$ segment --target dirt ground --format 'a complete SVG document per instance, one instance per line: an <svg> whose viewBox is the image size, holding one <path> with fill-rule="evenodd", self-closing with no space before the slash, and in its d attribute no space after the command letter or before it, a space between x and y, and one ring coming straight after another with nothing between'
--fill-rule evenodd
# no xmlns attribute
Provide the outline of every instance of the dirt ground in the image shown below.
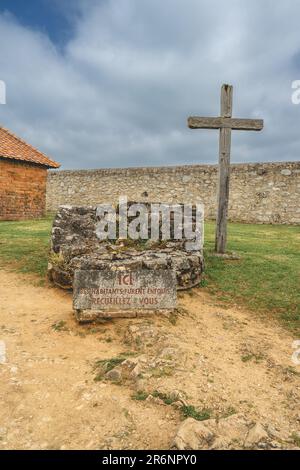
<svg viewBox="0 0 300 470"><path fill-rule="evenodd" d="M210 409L211 416L219 419L237 413L245 417L249 423L259 423L274 430L279 436L276 440L284 448L292 447L291 435L300 432L300 366L294 366L291 359L293 337L279 327L259 319L241 308L221 308L215 300L200 290L180 295L178 315L170 318L160 317L115 320L104 324L79 326L73 318L71 294L51 287L36 287L27 277L0 270L0 340L6 344L6 362L0 365L0 449L170 449L183 418L179 407L162 403L159 399L135 400L133 396L141 387L149 393L156 390L166 394L179 391L188 404L200 409ZM141 383L126 380L119 383L113 383L106 379L95 382L95 361L103 359L110 359L129 352L134 355L138 354L151 363ZM169 352L172 356L169 367L161 366L158 359Z"/></svg>

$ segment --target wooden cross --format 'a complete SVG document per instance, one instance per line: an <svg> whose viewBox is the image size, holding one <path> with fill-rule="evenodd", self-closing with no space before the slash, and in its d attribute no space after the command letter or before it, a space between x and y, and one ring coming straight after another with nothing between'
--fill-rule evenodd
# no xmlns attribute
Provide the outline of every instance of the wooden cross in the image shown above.
<svg viewBox="0 0 300 470"><path fill-rule="evenodd" d="M264 123L263 120L253 119L240 119L232 118L232 105L233 87L225 84L221 90L221 117L212 117L208 118L202 117L188 117L188 127L192 129L220 129L219 148L218 194L218 201L217 220L215 244L215 251L222 254L226 252L227 236L227 222L229 195L230 165L231 135L231 130L262 131Z"/></svg>

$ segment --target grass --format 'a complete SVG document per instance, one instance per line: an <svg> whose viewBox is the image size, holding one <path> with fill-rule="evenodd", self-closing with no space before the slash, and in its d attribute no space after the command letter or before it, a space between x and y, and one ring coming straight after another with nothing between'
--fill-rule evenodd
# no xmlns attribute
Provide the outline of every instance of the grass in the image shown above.
<svg viewBox="0 0 300 470"><path fill-rule="evenodd" d="M221 303L246 305L251 311L267 313L270 318L280 321L286 327L295 333L300 333L300 291L299 287L300 259L300 228L295 226L248 225L233 223L229 224L228 237L228 250L237 252L241 256L241 260L233 261L224 260L213 256L214 240L214 223L206 223L205 227L206 231L206 273L204 281L205 288L219 299Z"/></svg>
<svg viewBox="0 0 300 470"><path fill-rule="evenodd" d="M230 406L221 414L221 418L224 419L228 418L236 414L237 412L237 411L234 407Z"/></svg>
<svg viewBox="0 0 300 470"><path fill-rule="evenodd" d="M300 227L291 226L250 225L229 223L228 244L228 250L236 252L241 256L240 260L231 261L218 258L213 255L214 241L214 222L205 222L205 249L206 273L201 282L201 287L217 298L221 305L239 304L247 307L252 311L267 314L270 319L279 321L286 327L296 334L300 334L300 293L299 284L300 262ZM39 220L16 222L0 222L0 267L7 267L25 273L37 274L41 279L45 279L52 216Z"/></svg>
<svg viewBox="0 0 300 470"><path fill-rule="evenodd" d="M121 357L116 357L109 359L100 360L96 361L95 366L96 368L101 367L102 367L106 370L104 371L107 372L113 369L120 364L125 361L126 357L124 356L119 356Z"/></svg>
<svg viewBox="0 0 300 470"><path fill-rule="evenodd" d="M6 266L13 268L18 271L24 273L36 274L44 280L47 266L47 259L49 248L49 243L52 220L50 216L45 218L36 220L16 222L0 222L0 268Z"/></svg>
<svg viewBox="0 0 300 470"><path fill-rule="evenodd" d="M283 370L285 371L285 372L296 376L299 377L300 377L300 372L297 371L294 367L290 366L289 366Z"/></svg>
<svg viewBox="0 0 300 470"><path fill-rule="evenodd" d="M127 358L135 355L135 353L127 351L123 353L122 353L118 356L112 358L106 359L97 360L94 365L94 370L96 370L97 374L94 380L97 381L101 381L106 373L110 371L119 365L127 359Z"/></svg>
<svg viewBox="0 0 300 470"><path fill-rule="evenodd" d="M171 405L177 400L173 398L168 394L155 390L150 394L143 391L139 391L132 395L132 399L139 401L144 401L150 396L155 397L153 398L158 398L164 402L164 404L169 405Z"/></svg>
<svg viewBox="0 0 300 470"><path fill-rule="evenodd" d="M198 421L203 421L207 420L211 418L212 414L211 410L205 408L201 410L196 409L193 405L182 405L180 408L180 412L183 418L188 418L190 417ZM133 394L131 398L137 401L143 401L147 400L147 398L151 396L155 398L159 398L165 405L172 405L179 400L172 397L168 394L155 390L150 394L143 391L139 391ZM226 416L230 416L237 411L230 409L230 413Z"/></svg>
<svg viewBox="0 0 300 470"><path fill-rule="evenodd" d="M181 409L182 414L184 418L186 418L190 417L198 421L203 421L207 420L211 418L211 410L207 409L198 410L192 405L183 405Z"/></svg>
<svg viewBox="0 0 300 470"><path fill-rule="evenodd" d="M298 447L300 447L300 434L294 432L291 436L291 440L292 439L294 444Z"/></svg>
<svg viewBox="0 0 300 470"><path fill-rule="evenodd" d="M263 360L263 356L259 354L255 354L249 353L250 354L246 354L241 357L242 362L248 362L253 360L257 363L261 362Z"/></svg>
<svg viewBox="0 0 300 470"><path fill-rule="evenodd" d="M176 399L178 398L173 398L168 394L162 393L164 392L160 392L156 390L152 393L152 395L153 397L161 399L166 405L171 405L178 400Z"/></svg>
<svg viewBox="0 0 300 470"><path fill-rule="evenodd" d="M95 365L95 369L97 369L97 373L94 379L94 381L99 382L97 381L102 381L106 373L110 371L116 367L120 364L126 359L123 358L120 358L116 359L112 359L100 361L97 361L97 364Z"/></svg>
<svg viewBox="0 0 300 470"><path fill-rule="evenodd" d="M132 395L132 399L138 401L144 401L148 398L149 394L143 391L138 391Z"/></svg>
<svg viewBox="0 0 300 470"><path fill-rule="evenodd" d="M55 331L68 331L68 329L66 325L66 322L62 320L61 320L57 322L52 325L52 329Z"/></svg>

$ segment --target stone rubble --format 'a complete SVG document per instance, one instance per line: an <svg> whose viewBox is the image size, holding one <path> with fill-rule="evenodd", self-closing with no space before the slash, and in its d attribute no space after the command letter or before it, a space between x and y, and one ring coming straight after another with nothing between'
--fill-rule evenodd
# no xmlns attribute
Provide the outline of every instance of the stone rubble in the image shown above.
<svg viewBox="0 0 300 470"><path fill-rule="evenodd" d="M176 270L177 284L177 290L187 289L199 284L204 267L203 254L202 250L186 251L186 240L176 240L151 242L127 240L99 240L96 235L96 226L97 222L96 207L61 206L58 211L54 220L52 231L48 268L48 276L53 283L64 289L72 289L75 269L90 270L97 270L123 268L130 271L142 268L154 270L170 268Z"/></svg>
<svg viewBox="0 0 300 470"><path fill-rule="evenodd" d="M240 449L253 450L282 449L283 436L278 433L276 435L276 441L272 435L262 424L258 422L253 425L247 422L246 418L242 415L236 414L218 421L215 419L209 419L201 422L191 418L187 418L179 427L173 442L173 447L179 450L233 450ZM283 448L297 449L295 445L286 443Z"/></svg>

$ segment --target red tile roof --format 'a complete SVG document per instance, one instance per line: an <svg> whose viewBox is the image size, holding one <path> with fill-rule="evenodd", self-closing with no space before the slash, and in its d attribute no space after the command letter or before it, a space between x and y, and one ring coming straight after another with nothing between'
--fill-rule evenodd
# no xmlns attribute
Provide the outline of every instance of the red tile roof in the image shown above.
<svg viewBox="0 0 300 470"><path fill-rule="evenodd" d="M60 164L50 159L45 155L8 130L0 126L0 157L17 160L28 162L45 166L49 168L59 168Z"/></svg>

